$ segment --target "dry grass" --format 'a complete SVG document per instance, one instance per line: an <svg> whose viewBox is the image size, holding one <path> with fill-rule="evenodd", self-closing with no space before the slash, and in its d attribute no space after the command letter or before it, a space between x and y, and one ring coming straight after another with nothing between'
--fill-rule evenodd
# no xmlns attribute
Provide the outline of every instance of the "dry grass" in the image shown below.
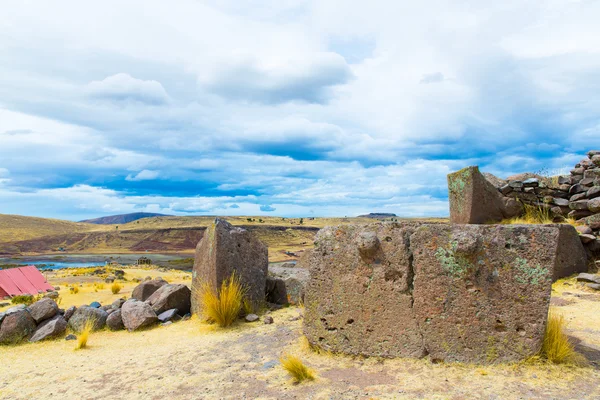
<svg viewBox="0 0 600 400"><path fill-rule="evenodd" d="M73 294L78 294L79 292L79 287L76 285L74 285L70 287L70 292Z"/></svg>
<svg viewBox="0 0 600 400"><path fill-rule="evenodd" d="M77 337L77 343L75 349L76 350L78 350L86 348L88 340L93 328L93 321L87 321L82 330Z"/></svg>
<svg viewBox="0 0 600 400"><path fill-rule="evenodd" d="M524 204L524 211L523 215L506 220L505 220L500 223L505 224L550 224L554 223L552 214L550 210L540 206L536 207L531 205Z"/></svg>
<svg viewBox="0 0 600 400"><path fill-rule="evenodd" d="M280 359L283 368L291 375L295 382L300 383L306 380L314 380L315 378L314 374L312 370L305 366L301 359L295 356L291 355L283 355Z"/></svg>
<svg viewBox="0 0 600 400"><path fill-rule="evenodd" d="M223 328L231 326L238 318L244 304L245 291L238 277L234 273L232 276L222 282L221 287L218 291L207 283L201 285L201 301L204 317L209 323L214 323Z"/></svg>
<svg viewBox="0 0 600 400"><path fill-rule="evenodd" d="M540 352L540 357L554 364L585 365L585 358L575 351L574 347L565 333L566 323L563 315L550 310L543 343Z"/></svg>
<svg viewBox="0 0 600 400"><path fill-rule="evenodd" d="M117 294L121 291L122 287L118 282L113 282L111 286L111 291L113 294Z"/></svg>

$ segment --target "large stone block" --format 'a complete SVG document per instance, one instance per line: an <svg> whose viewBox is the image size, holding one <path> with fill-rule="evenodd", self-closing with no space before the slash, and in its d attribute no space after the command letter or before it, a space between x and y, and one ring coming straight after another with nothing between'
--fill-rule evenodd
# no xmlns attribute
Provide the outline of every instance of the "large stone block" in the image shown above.
<svg viewBox="0 0 600 400"><path fill-rule="evenodd" d="M482 224L490 222L495 222L518 215L522 212L522 207L518 201L501 195L497 188L487 179L480 172L477 166L472 166L448 175L449 200L450 208L450 219L452 223L469 224Z"/></svg>
<svg viewBox="0 0 600 400"><path fill-rule="evenodd" d="M576 233L572 227L555 225L472 225L379 223L368 225L353 225L323 228L317 235L314 249L301 260L302 267L310 269L310 279L306 290L304 332L310 343L331 351L358 355L390 357L423 357L428 355L435 360L486 363L521 360L535 354L540 348L547 317L553 275L580 268L579 261L566 267L570 259L585 254L575 243Z"/></svg>
<svg viewBox="0 0 600 400"><path fill-rule="evenodd" d="M556 262L559 235L557 227L502 225L491 226L485 225L447 226L421 226L411 238L414 270L414 314L419 326L427 352L432 360L485 363L514 361L521 360L535 354L540 348L543 338L550 298L553 267Z"/></svg>
<svg viewBox="0 0 600 400"><path fill-rule="evenodd" d="M409 238L416 226L393 224L375 224L366 226L352 225L323 228L315 237L315 248L301 259L301 267L310 268L310 277L305 296L305 315L304 332L310 343L331 351L349 354L391 357L422 357L426 354L421 335L412 308L412 284L413 278L409 245Z"/></svg>
<svg viewBox="0 0 600 400"><path fill-rule="evenodd" d="M257 305L265 301L265 288L268 269L268 247L258 239L249 231L238 227L234 227L225 220L218 219L207 229L196 249L193 274L191 304L193 314L202 312L200 299L202 284L205 283L218 289L223 281L231 277L234 272L246 290L247 299Z"/></svg>

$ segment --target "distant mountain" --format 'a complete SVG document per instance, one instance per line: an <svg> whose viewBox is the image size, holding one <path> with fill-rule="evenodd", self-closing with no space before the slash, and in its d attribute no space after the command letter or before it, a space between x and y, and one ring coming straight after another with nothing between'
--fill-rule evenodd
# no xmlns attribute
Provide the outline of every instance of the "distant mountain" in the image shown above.
<svg viewBox="0 0 600 400"><path fill-rule="evenodd" d="M137 213L133 213L120 215L109 216L86 220L81 221L79 222L85 223L98 224L102 225L119 224L124 224L144 218L164 216L169 216L169 215L154 213L148 213L141 212Z"/></svg>
<svg viewBox="0 0 600 400"><path fill-rule="evenodd" d="M360 215L357 217L361 218L365 218L382 219L394 217L396 217L396 214L392 213L368 213L370 214Z"/></svg>

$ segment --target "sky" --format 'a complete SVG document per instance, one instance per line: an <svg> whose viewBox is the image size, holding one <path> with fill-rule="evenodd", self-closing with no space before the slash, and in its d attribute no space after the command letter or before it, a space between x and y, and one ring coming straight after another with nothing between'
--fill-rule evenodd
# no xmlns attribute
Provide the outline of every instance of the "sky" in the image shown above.
<svg viewBox="0 0 600 400"><path fill-rule="evenodd" d="M591 149L600 149L600 1L570 0L467 1L327 0L89 1L3 0L0 4L0 213L38 216L73 220L133 212L154 212L178 215L272 215L289 217L352 216L370 212L388 212L407 217L448 215L446 174L472 164L504 178L518 172L565 173Z"/></svg>

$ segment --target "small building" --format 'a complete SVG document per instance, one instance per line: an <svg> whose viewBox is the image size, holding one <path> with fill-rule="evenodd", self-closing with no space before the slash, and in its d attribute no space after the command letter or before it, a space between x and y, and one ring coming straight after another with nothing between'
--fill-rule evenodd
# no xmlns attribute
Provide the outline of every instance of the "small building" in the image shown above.
<svg viewBox="0 0 600 400"><path fill-rule="evenodd" d="M0 270L0 299L26 294L35 295L54 290L54 289L46 280L40 271L34 266L28 266L24 267L14 268Z"/></svg>
<svg viewBox="0 0 600 400"><path fill-rule="evenodd" d="M144 257L140 257L137 261L137 265L150 265L152 264L152 260L150 258Z"/></svg>

